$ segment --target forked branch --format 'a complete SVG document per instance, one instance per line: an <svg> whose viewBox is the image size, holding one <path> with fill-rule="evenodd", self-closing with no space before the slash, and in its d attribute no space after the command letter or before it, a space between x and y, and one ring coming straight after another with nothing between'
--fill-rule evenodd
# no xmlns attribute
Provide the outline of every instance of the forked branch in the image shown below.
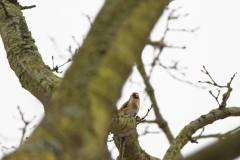
<svg viewBox="0 0 240 160"><path fill-rule="evenodd" d="M231 85L232 81L237 73L237 72L232 76L229 82L230 83L226 83L228 84L224 86L225 85L220 85L216 83L210 74L205 67L204 65L203 68L205 70L201 70L202 72L208 76L211 80L212 81L199 81L199 83L204 83L212 85L217 87L220 88L227 88L227 92L225 92L222 96L222 100L221 105L218 100L218 99L220 92L220 90L218 89L217 88L218 92L217 96L214 96L211 90L209 92L214 98L217 102L219 106L219 109L221 109L225 108L227 104L227 100L228 100L233 89L232 90Z"/></svg>

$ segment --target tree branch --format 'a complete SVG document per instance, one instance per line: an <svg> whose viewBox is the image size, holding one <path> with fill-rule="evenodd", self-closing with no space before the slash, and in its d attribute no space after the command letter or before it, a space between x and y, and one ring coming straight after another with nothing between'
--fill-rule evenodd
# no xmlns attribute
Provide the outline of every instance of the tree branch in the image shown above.
<svg viewBox="0 0 240 160"><path fill-rule="evenodd" d="M197 119L191 122L186 126L183 128L179 134L174 140L167 151L163 159L164 160L173 160L177 159L178 155L183 147L187 144L188 141L192 139L191 137L197 130L202 128L207 125L211 124L216 121L222 119L229 117L236 116L240 116L240 107L228 107L230 108L225 108L221 110L217 109L215 109L209 112L208 114L204 115L203 115Z"/></svg>
<svg viewBox="0 0 240 160"><path fill-rule="evenodd" d="M71 160L82 159L88 159L109 160L110 158L106 143L109 130L109 125L116 110L115 104L120 95L121 89L131 70L132 66L135 62L140 60L141 53L146 44L147 38L169 1L165 0L161 1L155 0L150 1L142 0L135 1L123 0L106 0L104 5L94 22L82 46L79 51L73 58L72 65L66 73L54 96L52 104L43 121L30 138L14 153L4 158L4 160L15 159L30 159L39 160L52 158L60 160L67 159ZM31 64L35 61L34 57L29 56L34 60L26 62ZM30 73L35 77L34 72L31 72L31 68L27 68ZM143 24L142 19L149 19ZM24 60L19 57L26 67ZM35 55L37 58L41 55ZM4 23L3 19L0 24ZM151 12L148 11L151 7ZM133 136L138 136L134 133Z"/></svg>
<svg viewBox="0 0 240 160"><path fill-rule="evenodd" d="M156 116L156 120L158 127L162 129L166 136L170 144L172 142L174 138L167 123L163 118L160 112L159 107L156 100L154 93L154 90L151 84L150 83L145 70L144 67L144 65L142 61L140 61L137 65L138 70L142 77L144 81L144 83L146 87L146 91L150 99L153 104L153 108L155 116Z"/></svg>
<svg viewBox="0 0 240 160"><path fill-rule="evenodd" d="M240 155L240 151L239 153L240 147L240 138L239 140L240 135L240 131L238 131L236 132L213 144L208 146L194 154L189 156L184 160L200 160L209 159L213 160L228 159L234 159Z"/></svg>
<svg viewBox="0 0 240 160"><path fill-rule="evenodd" d="M210 77L208 78L210 78L212 82L206 81L199 81L199 83L205 83L221 88L227 88L227 92L222 95L222 100L221 105L218 101L218 97L220 93L220 91L218 91L218 95L215 97L210 90L209 92L215 99L218 103L219 105L219 109L222 109L226 107L228 98L230 97L230 93L231 93L233 89L231 87L231 83L237 73L237 72L232 76L229 82L226 86L223 86L216 83L205 67L204 65L203 68L205 70L201 70L202 72L208 76Z"/></svg>
<svg viewBox="0 0 240 160"><path fill-rule="evenodd" d="M51 72L50 68L45 65L42 60L41 56L38 51L34 43L35 42L31 35L21 11L21 9L17 3L12 3L6 0L1 0L7 8L8 12L8 17L5 16L4 10L0 10L0 34L4 44L5 49L7 53L7 57L11 68L15 73L19 80L23 88L24 88L33 94L36 98L40 100L44 106L46 111L51 102L51 98L52 94L56 89L61 81L62 80Z"/></svg>
<svg viewBox="0 0 240 160"><path fill-rule="evenodd" d="M223 134L215 134L205 135L201 135L197 137L192 138L194 139L198 138L196 139L210 138L216 138L220 140L223 139L227 138L227 137L232 135L233 133L234 132L240 129L240 126Z"/></svg>
<svg viewBox="0 0 240 160"><path fill-rule="evenodd" d="M154 90L151 84L150 85L149 77L148 79L144 66L142 59L137 65L138 70L142 77L144 81L144 83L146 87L146 91L150 99L153 104L154 113L156 117L156 119L155 121L159 128L161 128L166 136L170 144L171 144L174 138L172 133L171 132L166 120L164 120L160 112L159 107L156 100L154 93ZM182 155L180 153L179 158L182 159L183 159Z"/></svg>
<svg viewBox="0 0 240 160"><path fill-rule="evenodd" d="M160 159L151 156L143 150L140 146L138 139L138 134L136 130L136 127L138 123L136 119L133 117L127 117L119 116L115 116L112 120L112 122L110 126L110 131L114 134L113 138L116 146L120 151L120 145L122 136L123 137L125 137L125 143L124 147L123 158L126 159L133 160L131 159L146 160L146 159L153 160L158 160Z"/></svg>

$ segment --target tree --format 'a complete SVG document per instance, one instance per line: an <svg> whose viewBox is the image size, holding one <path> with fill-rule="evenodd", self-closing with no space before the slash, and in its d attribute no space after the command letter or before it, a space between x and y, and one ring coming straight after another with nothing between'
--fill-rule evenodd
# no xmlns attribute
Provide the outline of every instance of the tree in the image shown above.
<svg viewBox="0 0 240 160"><path fill-rule="evenodd" d="M138 122L133 117L123 117L119 116L113 117L116 113L115 104L119 96L123 84L129 75L134 62L137 64L138 69L142 76L147 87L147 92L154 106L153 110L156 116L156 121L158 125L164 132L172 145L167 153L166 158L176 158L182 146L176 149L182 142L177 141L180 139L174 139L166 122L161 115L154 96L154 91L146 74L141 58L141 53L146 44L151 44L160 47L165 47L161 40L159 43L149 41L148 37L154 25L162 14L169 1L153 1L107 1L94 22L91 29L82 46L74 57L72 65L65 75L63 79L61 79L52 73L51 69L42 62L41 56L38 52L21 12L21 8L16 2L2 1L2 8L0 16L0 31L1 35L10 65L18 77L23 87L30 92L41 101L44 106L46 116L29 140L14 153L4 158L7 159L48 159L110 159L110 155L107 149L106 141L109 130L115 134L114 138L116 146L119 148L120 135L126 136L125 147L133 145L134 150L129 153L125 148L124 157L130 155L143 158L136 159L146 159L152 157L141 149L138 143L137 138L136 126ZM234 107L234 114L230 114L229 109L215 111L221 115L239 115L239 109ZM183 130L188 135L184 139L184 143L191 139L191 135ZM149 19L144 23L140 22L143 19ZM228 110L228 114L223 113ZM199 123L204 126L205 124Z"/></svg>

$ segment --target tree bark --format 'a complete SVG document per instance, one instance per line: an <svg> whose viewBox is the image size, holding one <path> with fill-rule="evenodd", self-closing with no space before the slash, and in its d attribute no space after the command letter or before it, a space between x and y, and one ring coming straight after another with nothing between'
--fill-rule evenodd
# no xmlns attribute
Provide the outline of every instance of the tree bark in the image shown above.
<svg viewBox="0 0 240 160"><path fill-rule="evenodd" d="M123 153L123 160L148 160L161 160L158 158L154 157L150 155L144 150L141 147L138 140L138 134L136 130L137 124L137 122L135 118L133 117L115 116L112 120L110 127L111 134L112 132L113 134L113 139L115 144L119 151L120 151L121 141L123 137L125 140L123 147L124 152ZM120 157L116 158L119 159L119 158Z"/></svg>
<svg viewBox="0 0 240 160"><path fill-rule="evenodd" d="M219 109L215 109L209 112L208 114L200 116L199 118L191 122L183 128L179 134L174 140L171 144L166 153L163 159L164 160L172 160L177 159L178 155L183 147L187 144L187 142L191 140L192 136L197 130L202 128L207 125L211 124L216 121L222 119L233 116L240 116L240 108L238 107L228 107L230 108Z"/></svg>
<svg viewBox="0 0 240 160"><path fill-rule="evenodd" d="M60 84L61 80L60 78L53 74L49 67L44 64L41 56L36 46L35 47L35 42L31 35L31 33L28 28L24 17L23 16L19 5L11 3L7 0L3 0L4 5L8 13L7 16L2 7L0 10L0 33L11 69L14 71L20 82L23 88L27 90L39 100L44 106L45 112L51 104L51 98L57 87Z"/></svg>
<svg viewBox="0 0 240 160"><path fill-rule="evenodd" d="M6 160L25 159L23 160L54 159L60 160L65 159L86 159L90 160L94 159L103 160L110 159L106 144L109 127L112 117L116 112L115 104L120 95L121 88L129 74L134 63L139 61L141 57L141 53L146 43L151 30L163 11L168 2L167 0L151 0L153 1L139 0L132 1L124 0L107 0L104 6L97 17L83 45L80 49L77 55L73 57L73 62L62 81L51 73L50 69L44 65L38 52L19 7L18 4L13 4L8 1L4 0L3 1L10 16L6 16L3 9L0 10L0 26L1 34L11 67L19 78L22 85L47 106L45 118L40 125L34 132L30 139L14 153L4 158ZM37 89L32 88L36 85Z"/></svg>

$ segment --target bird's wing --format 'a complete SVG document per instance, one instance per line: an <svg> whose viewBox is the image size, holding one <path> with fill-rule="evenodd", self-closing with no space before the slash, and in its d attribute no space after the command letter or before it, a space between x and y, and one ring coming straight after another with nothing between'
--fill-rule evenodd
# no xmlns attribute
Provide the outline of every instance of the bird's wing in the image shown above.
<svg viewBox="0 0 240 160"><path fill-rule="evenodd" d="M129 105L129 100L127 101L121 106L120 110L124 109L125 108Z"/></svg>

